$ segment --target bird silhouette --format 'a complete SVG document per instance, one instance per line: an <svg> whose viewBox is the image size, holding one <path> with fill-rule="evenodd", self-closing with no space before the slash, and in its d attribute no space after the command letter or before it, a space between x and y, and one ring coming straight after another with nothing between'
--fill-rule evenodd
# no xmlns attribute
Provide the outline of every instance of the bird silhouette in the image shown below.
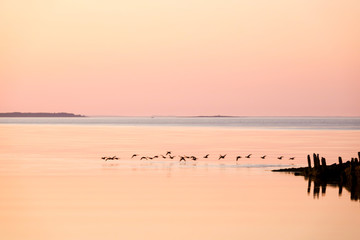
<svg viewBox="0 0 360 240"><path fill-rule="evenodd" d="M203 157L204 158L208 158L209 154L208 154Z"/></svg>
<svg viewBox="0 0 360 240"><path fill-rule="evenodd" d="M191 156L192 160L195 161L198 159L194 156Z"/></svg>
<svg viewBox="0 0 360 240"><path fill-rule="evenodd" d="M173 156L169 155L170 159L174 159L175 156Z"/></svg>
<svg viewBox="0 0 360 240"><path fill-rule="evenodd" d="M290 157L289 160L294 160L296 158L294 157Z"/></svg>
<svg viewBox="0 0 360 240"><path fill-rule="evenodd" d="M282 160L283 156L281 156L277 158L280 160Z"/></svg>
<svg viewBox="0 0 360 240"><path fill-rule="evenodd" d="M167 155L171 155L171 151L169 151L165 154Z"/></svg>
<svg viewBox="0 0 360 240"><path fill-rule="evenodd" d="M246 158L250 158L252 154L248 154L250 155L245 156Z"/></svg>
<svg viewBox="0 0 360 240"><path fill-rule="evenodd" d="M108 157L101 157L102 160L104 160Z"/></svg>
<svg viewBox="0 0 360 240"><path fill-rule="evenodd" d="M161 157L165 159L167 157L163 155L160 156L163 156Z"/></svg>
<svg viewBox="0 0 360 240"><path fill-rule="evenodd" d="M243 158L241 156L237 156L236 159L237 162L240 158Z"/></svg>
<svg viewBox="0 0 360 240"><path fill-rule="evenodd" d="M147 157L141 157L140 160L144 160L143 159L147 160Z"/></svg>
<svg viewBox="0 0 360 240"><path fill-rule="evenodd" d="M218 160L223 159L225 158L227 154L223 155L222 156L220 153L219 158Z"/></svg>
<svg viewBox="0 0 360 240"><path fill-rule="evenodd" d="M110 160L114 160L115 155L114 157L108 157L104 160L106 161Z"/></svg>
<svg viewBox="0 0 360 240"><path fill-rule="evenodd" d="M185 157L181 156L180 155L180 160L178 161L182 162L180 161L185 161L186 163L186 161Z"/></svg>
<svg viewBox="0 0 360 240"><path fill-rule="evenodd" d="M139 155L136 154L133 154L131 158L133 158Z"/></svg>
<svg viewBox="0 0 360 240"><path fill-rule="evenodd" d="M156 155L152 158L158 158L158 155Z"/></svg>
<svg viewBox="0 0 360 240"><path fill-rule="evenodd" d="M260 157L263 159L267 158L266 157L266 155Z"/></svg>

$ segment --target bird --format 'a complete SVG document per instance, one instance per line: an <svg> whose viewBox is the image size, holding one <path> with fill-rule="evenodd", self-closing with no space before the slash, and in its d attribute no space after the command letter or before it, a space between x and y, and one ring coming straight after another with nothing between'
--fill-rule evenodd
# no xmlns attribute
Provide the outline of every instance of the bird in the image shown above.
<svg viewBox="0 0 360 240"><path fill-rule="evenodd" d="M260 157L263 159L267 158L266 157L266 155Z"/></svg>
<svg viewBox="0 0 360 240"><path fill-rule="evenodd" d="M171 151L169 151L165 154L167 155L171 155Z"/></svg>
<svg viewBox="0 0 360 240"><path fill-rule="evenodd" d="M152 158L158 158L158 155L156 155Z"/></svg>
<svg viewBox="0 0 360 240"><path fill-rule="evenodd" d="M183 156L186 158L191 158L188 156Z"/></svg>
<svg viewBox="0 0 360 240"><path fill-rule="evenodd" d="M208 158L209 154L208 154L203 157L204 158Z"/></svg>
<svg viewBox="0 0 360 240"><path fill-rule="evenodd" d="M185 161L186 163L186 161L185 157L181 156L180 155L180 160L178 161L182 162L180 161Z"/></svg>
<svg viewBox="0 0 360 240"><path fill-rule="evenodd" d="M253 154L250 154L244 157L249 158L251 158L249 157Z"/></svg>
<svg viewBox="0 0 360 240"><path fill-rule="evenodd" d="M148 157L146 158L152 160L154 158L152 157Z"/></svg>
<svg viewBox="0 0 360 240"><path fill-rule="evenodd" d="M174 159L175 156L173 156L169 155L170 159Z"/></svg>
<svg viewBox="0 0 360 240"><path fill-rule="evenodd" d="M195 161L198 159L194 156L191 156L192 160Z"/></svg>
<svg viewBox="0 0 360 240"><path fill-rule="evenodd" d="M101 157L102 160L104 160L108 157Z"/></svg>
<svg viewBox="0 0 360 240"><path fill-rule="evenodd" d="M144 160L143 159L147 160L147 157L141 157L140 160Z"/></svg>
<svg viewBox="0 0 360 240"><path fill-rule="evenodd" d="M281 156L277 158L280 160L282 160L283 156Z"/></svg>
<svg viewBox="0 0 360 240"><path fill-rule="evenodd" d="M115 156L113 158L114 160L118 160L119 158Z"/></svg>
<svg viewBox="0 0 360 240"><path fill-rule="evenodd" d="M133 154L131 158L138 156L137 154Z"/></svg>
<svg viewBox="0 0 360 240"><path fill-rule="evenodd" d="M223 155L222 156L220 153L219 158L218 160L223 159L225 158L227 154Z"/></svg>
<svg viewBox="0 0 360 240"><path fill-rule="evenodd" d="M161 155L165 160L166 156L162 155Z"/></svg>
<svg viewBox="0 0 360 240"><path fill-rule="evenodd" d="M290 157L289 160L294 160L296 158L294 157Z"/></svg>
<svg viewBox="0 0 360 240"><path fill-rule="evenodd" d="M114 157L107 157L105 160L105 161L110 160L114 160Z"/></svg>
<svg viewBox="0 0 360 240"><path fill-rule="evenodd" d="M243 158L241 156L237 156L236 159L237 162L240 158Z"/></svg>

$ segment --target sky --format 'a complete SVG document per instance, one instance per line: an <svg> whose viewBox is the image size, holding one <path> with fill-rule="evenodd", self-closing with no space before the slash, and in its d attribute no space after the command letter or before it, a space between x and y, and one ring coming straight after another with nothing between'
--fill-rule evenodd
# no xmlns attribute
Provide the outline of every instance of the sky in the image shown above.
<svg viewBox="0 0 360 240"><path fill-rule="evenodd" d="M134 0L130 1L112 0L0 0L0 112L69 112L88 115L110 115L127 116L174 115L298 116L360 116L360 1L356 0L188 0Z"/></svg>

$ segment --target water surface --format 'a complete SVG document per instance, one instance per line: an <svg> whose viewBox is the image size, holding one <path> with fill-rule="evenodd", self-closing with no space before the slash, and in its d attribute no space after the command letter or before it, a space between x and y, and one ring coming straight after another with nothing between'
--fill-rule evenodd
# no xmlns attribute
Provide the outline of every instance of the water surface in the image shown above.
<svg viewBox="0 0 360 240"><path fill-rule="evenodd" d="M355 156L360 148L360 131L340 124L341 127L315 127L283 126L259 126L253 122L251 127L226 125L187 124L157 124L131 123L120 123L118 118L101 120L96 123L69 123L67 119L37 119L15 120L0 124L0 238L5 239L240 239L314 239L334 239L343 238L354 239L360 216L360 202L350 200L350 193L345 191L339 196L337 187L328 186L325 193L313 196L312 188L308 194L308 183L304 178L282 173L270 172L274 168L306 165L306 155L314 151L327 158L328 163L336 162L339 155L345 160ZM168 150L177 157L173 160L160 158L141 162L138 157L130 158L135 153L143 157L165 154ZM179 163L178 155L193 155L200 158L197 162L189 160L185 163ZM102 161L100 156L120 156L118 161ZM224 160L218 160L219 154L228 154ZM239 155L243 156L237 163L234 158ZM201 158L206 154L210 154L209 159ZM251 159L243 158L251 153ZM283 155L282 161L276 158ZM294 162L288 159L295 156Z"/></svg>

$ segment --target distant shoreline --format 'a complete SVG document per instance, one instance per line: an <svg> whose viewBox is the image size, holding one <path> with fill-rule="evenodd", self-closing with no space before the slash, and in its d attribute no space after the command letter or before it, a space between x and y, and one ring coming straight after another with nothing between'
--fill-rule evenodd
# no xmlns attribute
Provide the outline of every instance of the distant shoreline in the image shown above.
<svg viewBox="0 0 360 240"><path fill-rule="evenodd" d="M77 114L62 112L56 113L52 113L40 112L36 113L26 112L27 113L21 112L11 112L7 113L0 113L0 117L87 117L84 115Z"/></svg>

